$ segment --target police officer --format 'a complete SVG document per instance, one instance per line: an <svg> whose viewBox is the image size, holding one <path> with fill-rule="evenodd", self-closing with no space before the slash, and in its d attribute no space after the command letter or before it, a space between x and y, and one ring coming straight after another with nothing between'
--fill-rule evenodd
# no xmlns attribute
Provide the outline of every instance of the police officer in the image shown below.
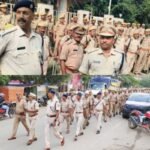
<svg viewBox="0 0 150 150"><path fill-rule="evenodd" d="M17 94L16 108L15 112L16 112L13 125L13 129L12 134L10 138L7 140L12 140L16 139L16 135L19 123L21 122L25 128L28 134L29 134L29 128L26 121L26 108L27 106L26 97L22 97L21 95Z"/></svg>
<svg viewBox="0 0 150 150"><path fill-rule="evenodd" d="M81 26L76 26L78 27L74 28L73 32L74 32L72 36L72 39L65 43L65 45L63 45L60 55L61 67L62 74L66 74L67 72L67 74L78 73L78 70L81 64L83 57L83 47L81 43L82 38L85 32L85 29Z"/></svg>
<svg viewBox="0 0 150 150"><path fill-rule="evenodd" d="M94 113L96 117L97 121L97 128L96 126L97 129L96 134L100 134L100 131L102 127L102 121L103 113L105 105L104 100L102 98L102 94L103 93L99 92L98 91L96 99L94 101Z"/></svg>
<svg viewBox="0 0 150 150"><path fill-rule="evenodd" d="M71 122L70 117L70 112L71 106L70 102L68 98L68 95L67 94L63 94L60 104L60 119L59 117L60 123L61 128L62 126L62 122L63 124L64 120L66 120L67 126L66 133L69 134L70 130L70 120Z"/></svg>
<svg viewBox="0 0 150 150"><path fill-rule="evenodd" d="M56 95L55 96L55 91L53 90L49 90L48 93L48 100L46 114L45 130L45 150L50 150L50 146L49 135L51 130L50 130L52 127L55 136L60 140L61 146L65 145L64 144L64 137L62 136L58 130L59 121L58 118L59 120L60 105L59 101Z"/></svg>
<svg viewBox="0 0 150 150"><path fill-rule="evenodd" d="M114 75L117 73L121 73L123 69L122 69L124 65L124 55L114 49L113 50L114 38L116 34L116 29L115 31L114 27L110 26L106 25L108 26L103 26L101 27L99 35L100 35L99 38L100 47L95 49L91 50L91 52L86 54L83 59L82 63L79 69L80 72L84 74L95 75Z"/></svg>
<svg viewBox="0 0 150 150"><path fill-rule="evenodd" d="M40 62L41 54L42 40L40 36L32 31L31 27L31 23L33 19L35 8L35 6L33 2L28 0L20 0L22 1L17 1L14 7L14 12L16 12L16 16L17 26L13 27L13 28L2 33L1 32L0 39L0 46L1 44L0 51L0 73L3 75L41 75L41 66Z"/></svg>
<svg viewBox="0 0 150 150"><path fill-rule="evenodd" d="M77 123L76 127L76 131L74 139L74 141L77 141L78 137L79 136L83 135L83 126L84 114L85 108L82 98L82 94L81 93L77 93L74 104L74 108L75 118Z"/></svg>
<svg viewBox="0 0 150 150"><path fill-rule="evenodd" d="M35 134L35 129L37 121L38 113L39 109L39 105L37 101L36 100L36 96L35 94L31 92L28 96L27 108L26 112L27 110L29 117L29 123L30 127L29 134L29 139L27 143L27 145L31 145L33 143L31 142L37 141L37 138Z"/></svg>

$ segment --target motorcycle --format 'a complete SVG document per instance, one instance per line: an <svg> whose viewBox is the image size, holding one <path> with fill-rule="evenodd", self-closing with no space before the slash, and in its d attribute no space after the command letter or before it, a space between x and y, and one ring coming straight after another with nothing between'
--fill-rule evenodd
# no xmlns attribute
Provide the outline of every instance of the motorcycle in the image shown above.
<svg viewBox="0 0 150 150"><path fill-rule="evenodd" d="M47 102L48 100L47 96L44 96L38 99L38 101L39 105L42 106L47 106Z"/></svg>
<svg viewBox="0 0 150 150"><path fill-rule="evenodd" d="M4 103L0 104L0 119L2 119L6 118L5 113L6 113L6 109L2 108L3 105L7 105L9 108L9 113L8 111L9 118L12 118L15 113L15 109L16 105L15 103Z"/></svg>
<svg viewBox="0 0 150 150"><path fill-rule="evenodd" d="M145 129L150 132L150 111L147 111L144 115L141 111L135 110L133 110L130 114L128 121L128 124L129 128L134 129L138 127L141 127Z"/></svg>

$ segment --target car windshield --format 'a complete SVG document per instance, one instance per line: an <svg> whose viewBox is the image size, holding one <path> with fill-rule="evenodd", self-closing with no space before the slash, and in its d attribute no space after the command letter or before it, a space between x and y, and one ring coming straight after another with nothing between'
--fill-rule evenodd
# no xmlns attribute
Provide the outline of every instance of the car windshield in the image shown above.
<svg viewBox="0 0 150 150"><path fill-rule="evenodd" d="M150 102L150 95L148 94L136 94L138 95L134 94L130 96L128 100L128 101L132 101L143 102Z"/></svg>
<svg viewBox="0 0 150 150"><path fill-rule="evenodd" d="M91 84L91 89L95 90L100 89L101 89L105 88L105 84Z"/></svg>

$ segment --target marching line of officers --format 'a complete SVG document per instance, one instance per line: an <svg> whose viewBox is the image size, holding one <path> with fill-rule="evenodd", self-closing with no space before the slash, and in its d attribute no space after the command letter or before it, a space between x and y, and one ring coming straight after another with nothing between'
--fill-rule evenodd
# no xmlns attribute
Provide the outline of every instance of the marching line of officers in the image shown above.
<svg viewBox="0 0 150 150"><path fill-rule="evenodd" d="M50 150L51 145L50 144L50 137L49 137L52 132L60 142L60 145L63 146L65 141L63 134L64 128L64 120L66 123L66 134L69 134L71 132L70 127L75 120L76 125L76 129L74 135L74 141L77 141L80 136L84 135L83 130L87 128L90 122L90 118L94 116L96 118L97 122L95 125L96 134L100 134L102 128L103 122L109 121L108 118L114 117L119 114L121 114L122 108L126 101L129 95L134 92L141 92L150 93L150 89L142 89L132 88L130 89L120 89L116 91L109 90L104 92L98 92L97 95L93 95L91 91L79 92L70 91L69 93L65 93L61 94L59 99L54 90L48 90L48 96L47 107L45 111L45 131L44 129L45 137L45 150ZM23 124L29 136L29 141L28 139L27 145L31 145L37 138L35 132L36 124L38 117L39 106L36 100L36 96L34 93L30 93L28 98L28 102L26 102L26 98L21 96L17 94L16 113L14 120L12 135L8 140L12 140L16 139L16 135L19 123L20 122ZM27 118L29 123L29 128L27 122ZM28 114L28 117L25 115Z"/></svg>
<svg viewBox="0 0 150 150"><path fill-rule="evenodd" d="M7 30L1 31L0 44L0 73L3 75L25 75L68 74L79 73L93 75L103 75L128 74L133 73L135 74L148 73L150 68L150 29L145 29L145 25L125 23L116 22L112 23L108 22L107 24L100 20L96 26L96 20L92 19L90 23L87 17L83 17L83 24L78 24L78 16L73 16L70 23L66 24L65 14L60 14L58 21L54 25L52 14L43 12L39 14L35 11L35 6L33 2L27 0L21 0L16 3L14 7L16 22L15 26ZM0 10L3 14L0 22L5 23L5 29L9 28L9 21L3 21L6 15L7 9L7 5L0 5Z"/></svg>

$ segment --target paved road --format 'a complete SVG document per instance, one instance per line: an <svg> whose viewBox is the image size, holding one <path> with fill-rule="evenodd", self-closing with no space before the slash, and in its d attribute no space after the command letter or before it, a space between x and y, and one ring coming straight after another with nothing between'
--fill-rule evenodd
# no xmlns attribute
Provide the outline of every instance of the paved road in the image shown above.
<svg viewBox="0 0 150 150"><path fill-rule="evenodd" d="M145 131L146 130L140 129L132 130L128 128L128 124L126 119L122 119L121 116L118 116L113 118L106 123L103 123L103 127L101 133L102 134L97 135L95 134L96 130L95 132L96 121L94 117L90 120L90 126L85 130L84 135L85 136L81 136L77 142L74 142L73 139L75 131L75 123L71 126L72 132L68 135L64 133L63 133L65 137L65 146L61 147L59 142L52 134L51 137L51 146L52 150L150 150L150 134ZM44 150L44 116L45 108L41 108L37 125L37 133L38 141L29 146L26 145L28 138L24 129L21 124L19 127L17 135L17 139L13 141L7 141L8 137L10 137L13 121L13 119L8 119L0 121L0 150Z"/></svg>

